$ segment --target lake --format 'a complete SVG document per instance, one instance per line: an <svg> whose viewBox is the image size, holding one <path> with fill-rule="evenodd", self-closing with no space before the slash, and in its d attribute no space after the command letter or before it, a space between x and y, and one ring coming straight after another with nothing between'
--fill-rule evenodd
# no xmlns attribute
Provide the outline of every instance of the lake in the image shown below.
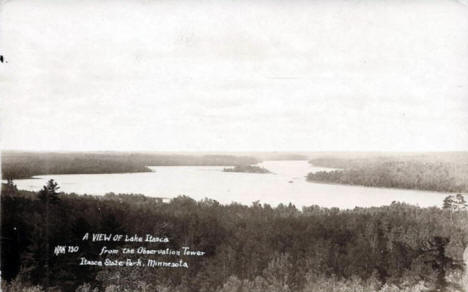
<svg viewBox="0 0 468 292"><path fill-rule="evenodd" d="M102 195L109 192L120 193L136 193L156 197L166 197L170 198L180 195L186 195L197 200L205 198L215 199L221 203L227 203L236 202L250 205L254 200L273 205L293 203L298 207L314 205L344 208L365 207L387 205L394 201L405 202L423 207L442 205L442 201L448 194L444 193L408 190L312 183L305 181L306 173L324 170L334 170L330 168L313 167L306 161L266 161L257 165L267 168L273 174L235 173L222 171L223 166L150 166L153 172L141 173L106 174L41 175L30 179L14 180L19 189L38 191L50 179L56 180L59 184L61 191L82 194Z"/></svg>

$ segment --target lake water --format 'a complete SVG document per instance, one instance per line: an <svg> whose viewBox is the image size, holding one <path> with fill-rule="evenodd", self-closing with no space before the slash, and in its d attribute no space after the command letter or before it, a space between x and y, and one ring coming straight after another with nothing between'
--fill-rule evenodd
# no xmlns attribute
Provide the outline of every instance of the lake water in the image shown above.
<svg viewBox="0 0 468 292"><path fill-rule="evenodd" d="M280 203L286 204L290 202L299 207L313 205L328 207L351 208L358 206L363 207L387 205L394 201L405 202L423 207L432 206L441 206L443 198L449 194L433 192L340 185L310 183L305 180L306 173L323 170L333 170L329 168L312 167L307 161L266 161L258 164L273 172L273 174L236 173L221 171L225 167L215 166L161 166L149 167L155 172L141 173L107 174L53 175L38 176L32 179L15 180L19 189L38 191L51 178L57 181L62 191L86 194L102 195L109 192L120 193L138 193L150 196L171 198L180 195L187 195L197 200L205 198L215 199L221 203L239 202L245 204L250 204L254 201L258 201L276 206Z"/></svg>

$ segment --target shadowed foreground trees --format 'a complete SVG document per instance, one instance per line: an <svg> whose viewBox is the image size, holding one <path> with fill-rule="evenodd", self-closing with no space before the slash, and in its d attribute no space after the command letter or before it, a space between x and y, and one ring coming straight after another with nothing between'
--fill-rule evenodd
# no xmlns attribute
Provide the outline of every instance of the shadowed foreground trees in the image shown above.
<svg viewBox="0 0 468 292"><path fill-rule="evenodd" d="M167 204L141 195L119 195L111 194L101 197L58 193L56 184L52 182L38 193L19 191L12 187L2 189L2 274L4 291L17 291L38 285L34 290L52 286L59 291L132 291L211 292L312 292L361 291L365 292L428 291L452 291L456 286L463 270L462 255L467 241L466 232L468 217L466 213L436 208L421 208L398 203L378 208L356 208L352 210L330 209L312 206L298 210L292 205L280 205L276 207L258 203L248 206L238 204L222 205L212 200L195 201L187 197L177 197ZM167 235L171 240L165 247L176 249L182 246L190 246L207 253L204 257L186 258L189 269L98 267L77 265L80 256L99 257L99 251L93 243L80 241L85 232ZM53 246L65 244L80 244L79 254L75 256L53 256ZM44 192L56 194L58 199L54 204L44 204L39 195ZM116 242L112 247L123 247Z"/></svg>

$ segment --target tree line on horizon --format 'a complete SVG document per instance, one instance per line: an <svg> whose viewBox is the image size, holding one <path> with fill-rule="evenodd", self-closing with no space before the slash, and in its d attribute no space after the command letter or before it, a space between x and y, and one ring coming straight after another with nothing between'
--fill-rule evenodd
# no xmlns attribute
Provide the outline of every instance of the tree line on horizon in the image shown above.
<svg viewBox="0 0 468 292"><path fill-rule="evenodd" d="M308 182L335 183L340 184L359 185L373 187L412 189L453 193L458 192L468 192L468 162L440 161L433 159L419 159L414 157L400 158L391 158L385 157L381 158L361 159L343 159L330 157L311 160L310 163L315 166L338 168L337 170L327 171L321 171L309 173L306 178Z"/></svg>
<svg viewBox="0 0 468 292"><path fill-rule="evenodd" d="M248 165L257 163L259 161L252 157L243 156L221 155L191 155L169 154L124 153L85 153L87 152L58 153L6 152L2 154L1 166L2 170L2 177L5 179L19 179L30 178L35 175L58 174L94 174L117 173L151 172L148 166L202 165L207 165L211 166L216 165L222 166L227 165Z"/></svg>

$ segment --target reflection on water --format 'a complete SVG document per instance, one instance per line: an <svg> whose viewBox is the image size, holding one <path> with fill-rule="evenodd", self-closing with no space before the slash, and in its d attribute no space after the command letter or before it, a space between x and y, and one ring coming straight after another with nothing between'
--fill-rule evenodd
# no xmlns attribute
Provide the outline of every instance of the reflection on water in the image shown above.
<svg viewBox="0 0 468 292"><path fill-rule="evenodd" d="M276 205L280 203L286 204L290 202L299 207L313 205L319 205L325 207L353 208L357 206L363 207L387 205L394 201L406 202L424 207L429 206L441 206L442 200L448 194L442 193L354 186L311 183L305 181L305 177L310 171L333 170L329 168L311 167L307 161L265 161L259 165L266 168L274 174L235 173L223 172L224 166L162 166L150 167L155 172L147 173L99 174L65 175L50 175L38 176L34 179L16 180L17 188L37 191L51 178L55 179L61 187L60 191L101 195L109 192L120 193L136 193L160 197L172 197L180 195L186 195L196 199L211 198L223 203L239 202L245 204L250 204L254 201Z"/></svg>

